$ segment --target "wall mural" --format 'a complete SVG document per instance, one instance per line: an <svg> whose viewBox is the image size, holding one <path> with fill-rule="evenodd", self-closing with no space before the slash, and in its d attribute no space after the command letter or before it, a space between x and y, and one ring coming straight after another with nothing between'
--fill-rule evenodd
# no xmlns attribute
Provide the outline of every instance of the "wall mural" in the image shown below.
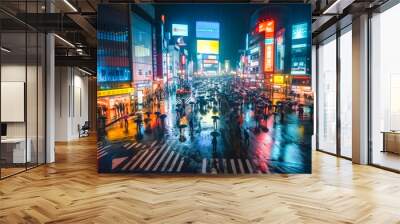
<svg viewBox="0 0 400 224"><path fill-rule="evenodd" d="M98 128L98 172L103 173L142 173L231 175L285 173L311 173L311 137L313 133L313 96L311 86L311 7L305 4L112 4L103 4L98 7L98 79L97 106Z"/></svg>

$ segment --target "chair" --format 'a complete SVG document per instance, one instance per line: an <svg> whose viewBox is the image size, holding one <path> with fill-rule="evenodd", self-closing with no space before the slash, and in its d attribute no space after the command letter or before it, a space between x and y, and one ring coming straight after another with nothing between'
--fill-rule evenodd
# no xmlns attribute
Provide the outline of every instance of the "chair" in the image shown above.
<svg viewBox="0 0 400 224"><path fill-rule="evenodd" d="M90 136L89 135L90 125L89 121L85 121L85 122L82 126L78 125L78 128L79 138L84 137Z"/></svg>

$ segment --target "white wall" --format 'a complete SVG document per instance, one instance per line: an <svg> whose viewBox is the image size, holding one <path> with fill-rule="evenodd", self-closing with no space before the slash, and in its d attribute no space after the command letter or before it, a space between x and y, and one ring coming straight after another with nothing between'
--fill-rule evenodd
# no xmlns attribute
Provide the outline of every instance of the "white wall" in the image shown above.
<svg viewBox="0 0 400 224"><path fill-rule="evenodd" d="M78 129L78 125L83 125L85 121L88 121L88 78L84 76L84 74L77 69L72 67L56 67L56 80L55 87L56 85L55 98L55 141L68 141L76 139L79 137Z"/></svg>
<svg viewBox="0 0 400 224"><path fill-rule="evenodd" d="M44 127L45 123L44 118L44 82L43 78L42 67L38 67L29 65L15 63L3 64L1 67L1 82L12 82L14 81L26 83L26 108L21 109L26 110L27 120L24 122L7 122L7 138L24 138L25 134L29 140L30 138L32 162L36 162L36 158L38 158L40 163L44 162L44 142ZM2 111L9 108L1 108ZM37 152L40 155L37 157ZM27 76L27 81L25 80Z"/></svg>

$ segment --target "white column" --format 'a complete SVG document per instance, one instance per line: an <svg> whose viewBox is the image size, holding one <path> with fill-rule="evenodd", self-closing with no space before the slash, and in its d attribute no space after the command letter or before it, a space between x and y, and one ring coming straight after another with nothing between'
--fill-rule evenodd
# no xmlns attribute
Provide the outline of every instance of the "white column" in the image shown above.
<svg viewBox="0 0 400 224"><path fill-rule="evenodd" d="M55 129L55 45L54 34L50 33L46 35L46 163L50 163L55 162L55 147L54 143ZM47 12L54 12L54 6L50 1L46 1Z"/></svg>
<svg viewBox="0 0 400 224"><path fill-rule="evenodd" d="M46 40L47 50L46 55L47 65L46 70L47 68L46 75L46 98L47 96L46 103L46 116L47 114L46 121L46 145L47 143L46 154L47 158L46 162L51 163L55 161L55 147L54 143L55 129L55 57L54 50L55 46L54 39L54 34L47 34Z"/></svg>
<svg viewBox="0 0 400 224"><path fill-rule="evenodd" d="M353 97L352 102L352 159L354 163L361 164L368 164L368 15L364 14L357 18L353 19L352 30L352 65L353 63L352 70L353 75L352 80L352 93Z"/></svg>

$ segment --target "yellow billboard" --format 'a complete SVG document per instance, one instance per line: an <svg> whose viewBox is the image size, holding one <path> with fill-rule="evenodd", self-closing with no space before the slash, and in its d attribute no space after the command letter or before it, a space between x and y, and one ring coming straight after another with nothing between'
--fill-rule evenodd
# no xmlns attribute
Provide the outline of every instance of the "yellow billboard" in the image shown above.
<svg viewBox="0 0 400 224"><path fill-rule="evenodd" d="M197 40L197 53L204 54L219 54L219 41L217 40Z"/></svg>
<svg viewBox="0 0 400 224"><path fill-rule="evenodd" d="M108 96L121 95L133 93L134 88L123 88L121 89L117 89L105 90L101 90L97 91L97 96L100 97Z"/></svg>
<svg viewBox="0 0 400 224"><path fill-rule="evenodd" d="M284 84L284 76L282 75L274 75L273 79L273 83L276 84Z"/></svg>

